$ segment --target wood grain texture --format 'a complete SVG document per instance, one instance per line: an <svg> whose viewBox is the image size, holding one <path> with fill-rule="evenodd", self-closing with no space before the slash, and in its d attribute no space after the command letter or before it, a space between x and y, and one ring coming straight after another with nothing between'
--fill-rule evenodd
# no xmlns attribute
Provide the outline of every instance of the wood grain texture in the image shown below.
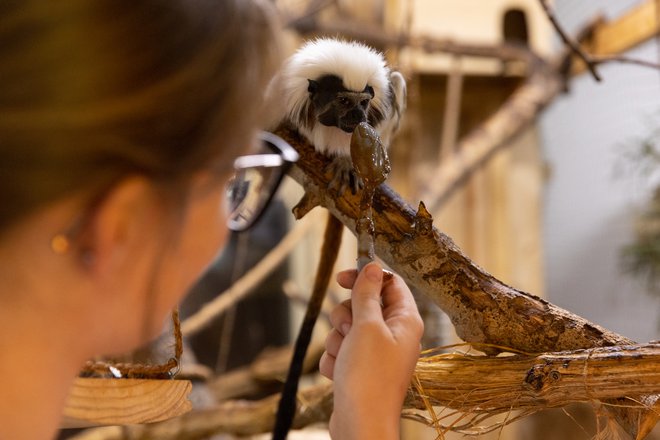
<svg viewBox="0 0 660 440"><path fill-rule="evenodd" d="M192 388L191 382L182 380L113 379L91 378L76 378L71 389L65 405L61 427L65 428L146 423L161 421L184 414L193 408L187 398Z"/></svg>

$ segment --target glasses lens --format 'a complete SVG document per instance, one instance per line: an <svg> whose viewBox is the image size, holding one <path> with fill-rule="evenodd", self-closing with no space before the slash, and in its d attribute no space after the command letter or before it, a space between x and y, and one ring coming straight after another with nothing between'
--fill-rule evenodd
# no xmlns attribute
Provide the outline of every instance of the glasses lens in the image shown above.
<svg viewBox="0 0 660 440"><path fill-rule="evenodd" d="M231 229L239 231L243 230L250 226L254 220L262 211L272 195L272 189L277 183L281 177L282 170L281 167L266 167L258 166L237 170L233 179L229 182L226 193L226 199L230 213L228 222Z"/></svg>

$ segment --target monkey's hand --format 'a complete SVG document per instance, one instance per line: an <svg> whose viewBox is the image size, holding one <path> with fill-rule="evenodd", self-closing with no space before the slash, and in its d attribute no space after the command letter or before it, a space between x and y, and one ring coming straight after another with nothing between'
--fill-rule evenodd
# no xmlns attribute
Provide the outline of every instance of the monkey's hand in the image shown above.
<svg viewBox="0 0 660 440"><path fill-rule="evenodd" d="M335 191L337 195L344 193L347 189L351 190L352 194L355 194L362 189L364 185L362 180L355 173L350 157L344 156L336 156L327 166L325 172L331 175L332 177L329 184L329 191Z"/></svg>

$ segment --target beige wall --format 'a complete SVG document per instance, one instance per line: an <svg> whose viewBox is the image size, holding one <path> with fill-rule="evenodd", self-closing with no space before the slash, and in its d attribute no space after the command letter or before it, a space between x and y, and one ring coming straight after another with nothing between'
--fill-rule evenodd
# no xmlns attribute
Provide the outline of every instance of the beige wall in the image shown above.
<svg viewBox="0 0 660 440"><path fill-rule="evenodd" d="M426 35L444 39L450 39L460 42L479 44L498 44L502 42L502 22L505 12L510 9L522 9L527 16L530 45L534 51L542 55L548 55L551 51L552 29L537 0L397 0L391 0L388 24L400 30L408 30L414 35ZM404 51L401 55L401 63L410 66L413 71L438 72L447 71L449 67L450 57L443 55L429 55L417 52ZM490 60L465 58L463 68L466 73L499 73L501 63Z"/></svg>

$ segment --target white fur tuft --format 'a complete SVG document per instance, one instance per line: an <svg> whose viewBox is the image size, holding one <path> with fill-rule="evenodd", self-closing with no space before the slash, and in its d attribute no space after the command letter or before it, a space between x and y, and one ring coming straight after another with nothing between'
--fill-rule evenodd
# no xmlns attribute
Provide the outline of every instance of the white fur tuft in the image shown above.
<svg viewBox="0 0 660 440"><path fill-rule="evenodd" d="M316 122L313 128L309 129L298 124L299 116L309 103L308 80L316 80L322 76L332 74L341 78L345 87L351 91L362 92L368 84L374 89L374 97L369 104L382 112L385 118L375 129L380 132L379 127L387 128L388 133L384 133L388 137L393 124L389 119L394 116L390 91L390 71L382 54L375 50L358 42L351 42L328 38L318 38L305 44L287 60L281 71L271 84L267 94L277 96L280 116L275 118L277 121L288 120L296 125L299 131L321 152L339 155L350 155L350 135L335 127L328 127Z"/></svg>

